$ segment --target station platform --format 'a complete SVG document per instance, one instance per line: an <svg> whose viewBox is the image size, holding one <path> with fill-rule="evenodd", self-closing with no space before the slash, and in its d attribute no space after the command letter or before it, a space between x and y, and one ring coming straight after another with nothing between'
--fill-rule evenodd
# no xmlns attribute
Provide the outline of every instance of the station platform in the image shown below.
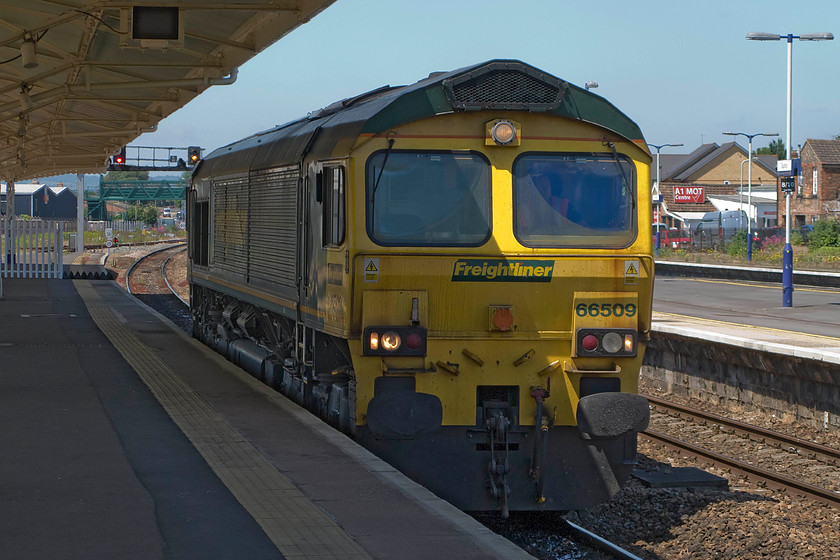
<svg viewBox="0 0 840 560"><path fill-rule="evenodd" d="M654 311L652 318L652 337L658 332L674 334L710 342L715 342L772 354L780 354L785 356L836 364L840 364L840 338L835 337L727 322Z"/></svg>
<svg viewBox="0 0 840 560"><path fill-rule="evenodd" d="M180 559L521 559L533 557L416 484L350 440L230 364L123 291L115 282L100 280L4 279L4 293L0 305L0 498L0 541L5 559L61 558Z"/></svg>

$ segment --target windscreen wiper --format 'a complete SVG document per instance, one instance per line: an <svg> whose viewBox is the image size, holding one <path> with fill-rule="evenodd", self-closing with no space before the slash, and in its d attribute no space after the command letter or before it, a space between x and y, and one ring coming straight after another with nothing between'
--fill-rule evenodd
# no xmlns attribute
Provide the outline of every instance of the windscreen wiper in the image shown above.
<svg viewBox="0 0 840 560"><path fill-rule="evenodd" d="M375 181L371 194L371 222L372 226L375 218L374 206L375 208L375 195L381 179L390 154L395 141L393 137L388 140L388 147L385 152L383 163Z"/></svg>
<svg viewBox="0 0 840 560"><path fill-rule="evenodd" d="M629 192L633 192L630 186L630 182L629 178L626 174L625 170L621 163L613 142L606 140L602 143L611 150L615 162L618 168L624 189L625 187ZM632 201L632 208L636 209L636 202L635 197L630 197Z"/></svg>

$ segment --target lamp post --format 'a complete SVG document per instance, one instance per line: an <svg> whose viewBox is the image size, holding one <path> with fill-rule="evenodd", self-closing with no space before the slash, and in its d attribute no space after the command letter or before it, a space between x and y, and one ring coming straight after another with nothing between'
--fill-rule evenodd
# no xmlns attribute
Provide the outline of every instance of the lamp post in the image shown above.
<svg viewBox="0 0 840 560"><path fill-rule="evenodd" d="M648 146L656 149L656 194L661 194L660 189L660 152L663 147L679 147L684 145L682 144L666 144L658 145L647 143ZM656 255L658 256L660 245L660 233L659 228L657 225L656 238Z"/></svg>
<svg viewBox="0 0 840 560"><path fill-rule="evenodd" d="M748 208L750 209L750 213L752 212L751 201L751 193L752 149L752 139L757 136L778 136L778 133L759 133L749 134L741 132L723 132L724 135L737 136L742 135L748 138ZM751 262L752 250L751 220L748 214L747 229L747 260Z"/></svg>
<svg viewBox="0 0 840 560"><path fill-rule="evenodd" d="M740 172L739 195L739 208L740 212L739 219L740 227L743 228L743 165L751 161L748 157L748 159L743 159L740 165Z"/></svg>
<svg viewBox="0 0 840 560"><path fill-rule="evenodd" d="M794 38L806 41L834 40L833 34L828 32L807 34L798 36L791 34L784 35L759 32L751 32L746 35L747 40L770 41L777 41L785 38L787 42L787 97L786 120L786 141L787 159L791 160L791 114L792 82L792 44ZM785 211L786 233L786 240L783 252L783 307L792 307L793 286L792 281L793 254L790 242L790 195L789 191L786 195Z"/></svg>

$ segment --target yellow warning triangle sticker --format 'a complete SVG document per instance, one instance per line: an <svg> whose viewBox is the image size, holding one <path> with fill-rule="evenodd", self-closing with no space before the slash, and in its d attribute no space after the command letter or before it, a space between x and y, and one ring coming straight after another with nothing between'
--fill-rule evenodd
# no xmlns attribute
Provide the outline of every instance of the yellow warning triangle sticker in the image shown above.
<svg viewBox="0 0 840 560"><path fill-rule="evenodd" d="M368 265L365 269L366 272L376 272L377 270L376 265L375 267L374 261L370 261Z"/></svg>
<svg viewBox="0 0 840 560"><path fill-rule="evenodd" d="M632 275L636 275L639 273L638 272L634 266L633 263L630 263L625 273L625 274Z"/></svg>

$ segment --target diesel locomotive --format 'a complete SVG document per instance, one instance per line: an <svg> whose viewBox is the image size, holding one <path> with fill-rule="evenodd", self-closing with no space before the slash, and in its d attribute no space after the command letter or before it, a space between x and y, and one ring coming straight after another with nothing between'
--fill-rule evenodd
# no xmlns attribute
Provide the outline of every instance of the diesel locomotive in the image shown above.
<svg viewBox="0 0 840 560"><path fill-rule="evenodd" d="M254 135L214 151L196 166L188 194L189 268L194 336L266 383L289 396L452 504L464 510L573 510L608 500L629 476L635 460L637 433L649 423L649 404L637 393L639 372L651 324L652 287L650 155L639 127L606 99L517 60L494 60L449 72L435 73L411 85L381 88L334 103L299 120Z"/></svg>

